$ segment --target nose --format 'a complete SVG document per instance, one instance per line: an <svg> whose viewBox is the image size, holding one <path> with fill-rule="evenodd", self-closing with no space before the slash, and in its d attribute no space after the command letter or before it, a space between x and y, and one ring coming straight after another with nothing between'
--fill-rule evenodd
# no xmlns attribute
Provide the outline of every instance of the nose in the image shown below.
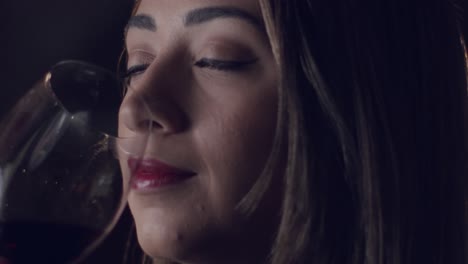
<svg viewBox="0 0 468 264"><path fill-rule="evenodd" d="M168 78L167 74L159 73L152 71L148 68L142 80L137 85L133 85L129 87L120 108L119 115L119 135L123 130L135 133L158 133L164 135L178 133L186 129L188 122L181 105L179 98L175 98L175 94L172 94L168 91L174 88L174 84L170 84L161 77Z"/></svg>

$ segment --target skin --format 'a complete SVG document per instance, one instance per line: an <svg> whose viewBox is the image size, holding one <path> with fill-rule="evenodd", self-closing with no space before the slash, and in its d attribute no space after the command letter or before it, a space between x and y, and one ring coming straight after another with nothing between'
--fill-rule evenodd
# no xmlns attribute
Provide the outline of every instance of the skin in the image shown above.
<svg viewBox="0 0 468 264"><path fill-rule="evenodd" d="M266 195L259 209L250 219L240 213L236 207L260 175L270 152L276 123L277 99L277 69L266 34L261 24L261 10L256 0L157 0L143 0L136 14L143 14L153 19L155 23L154 27L148 26L148 19L130 22L126 37L129 70L138 65L148 65L132 74L129 91L124 99L119 116L119 134L123 137L137 137L146 143L145 156L185 170L195 172L196 176L177 184L142 192L131 189L128 200L136 225L139 242L145 252L153 258L173 261L179 263L258 263L268 253L279 206L277 187L273 187ZM207 7L234 7L249 14L260 22L238 17L220 17L185 26L184 20L191 11ZM204 58L220 60L250 62L233 69L229 69L203 65L199 63ZM121 164L125 178L130 177L129 169L124 160ZM152 124L150 129L141 124Z"/></svg>

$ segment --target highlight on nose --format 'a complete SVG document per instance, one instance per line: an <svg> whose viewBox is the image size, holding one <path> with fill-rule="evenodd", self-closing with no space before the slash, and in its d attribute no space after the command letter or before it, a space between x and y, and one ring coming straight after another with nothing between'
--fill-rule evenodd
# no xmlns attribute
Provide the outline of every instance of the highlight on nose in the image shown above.
<svg viewBox="0 0 468 264"><path fill-rule="evenodd" d="M145 101L143 96L132 89L129 89L121 105L119 113L119 121L120 125L131 131L136 133L141 132L148 132L150 127L152 124L152 114L150 113L148 105Z"/></svg>

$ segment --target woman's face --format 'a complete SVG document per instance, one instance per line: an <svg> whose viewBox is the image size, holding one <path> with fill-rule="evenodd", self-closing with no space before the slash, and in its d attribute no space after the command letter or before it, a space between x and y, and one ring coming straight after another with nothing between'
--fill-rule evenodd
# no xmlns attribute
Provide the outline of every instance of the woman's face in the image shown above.
<svg viewBox="0 0 468 264"><path fill-rule="evenodd" d="M269 226L280 205L275 205L273 195L266 195L267 199L261 214L255 215L256 220L247 219L235 208L260 175L270 152L276 123L277 99L277 70L262 20L260 7L257 0L143 0L135 15L129 22L126 40L130 78L130 90L124 99L119 117L119 136L148 137L144 160L130 159L121 162L124 177L131 177L131 189L128 200L136 224L138 239L144 251L151 256L183 262L220 263L223 258L237 263L246 256L254 256L258 243L266 242L264 233L272 232ZM141 95L146 105L137 100L135 94Z"/></svg>

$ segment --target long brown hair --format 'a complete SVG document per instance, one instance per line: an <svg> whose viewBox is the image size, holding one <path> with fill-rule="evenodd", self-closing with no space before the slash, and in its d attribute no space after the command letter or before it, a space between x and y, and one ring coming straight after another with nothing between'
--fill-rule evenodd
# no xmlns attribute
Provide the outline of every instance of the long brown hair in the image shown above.
<svg viewBox="0 0 468 264"><path fill-rule="evenodd" d="M372 264L395 263L467 263L467 220L466 216L467 186L466 71L466 67L454 3L447 1L376 0L368 1L345 0L333 1L309 0L261 0L270 37L281 71L280 99L278 133L288 137L288 162L281 224L271 256L271 263L367 263ZM250 200L257 201L253 191Z"/></svg>
<svg viewBox="0 0 468 264"><path fill-rule="evenodd" d="M260 0L265 21L280 71L278 123L273 151L264 173L238 208L252 214L269 185L272 170L287 151L287 162L280 225L268 262L275 264L294 263L361 264L403 264L407 263L464 264L468 261L466 201L467 197L467 160L466 66L453 2L429 0L420 3L415 0ZM141 260L141 251L136 256Z"/></svg>

